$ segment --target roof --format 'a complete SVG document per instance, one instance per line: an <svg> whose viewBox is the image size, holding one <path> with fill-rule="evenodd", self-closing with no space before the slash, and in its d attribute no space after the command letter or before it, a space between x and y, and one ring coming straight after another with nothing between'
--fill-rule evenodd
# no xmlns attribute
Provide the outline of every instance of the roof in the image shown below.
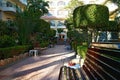
<svg viewBox="0 0 120 80"><path fill-rule="evenodd" d="M65 20L65 18L58 17L54 16L50 15L52 16L45 15L41 17L41 19L48 20Z"/></svg>

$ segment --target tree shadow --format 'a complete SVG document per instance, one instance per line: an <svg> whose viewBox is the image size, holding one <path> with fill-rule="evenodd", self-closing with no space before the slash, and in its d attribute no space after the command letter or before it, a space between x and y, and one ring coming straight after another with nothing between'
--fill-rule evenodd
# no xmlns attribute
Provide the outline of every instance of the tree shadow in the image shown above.
<svg viewBox="0 0 120 80"><path fill-rule="evenodd" d="M61 60L57 60L57 61L52 62L48 64L47 64L37 67L23 71L15 73L14 75L13 73L13 78L20 77L20 76L24 76L31 73L42 69L47 68L54 65L61 64L62 64L62 61ZM75 58L74 54L73 56L72 56L65 58L64 57L64 62L68 62L67 61L68 58L69 60Z"/></svg>

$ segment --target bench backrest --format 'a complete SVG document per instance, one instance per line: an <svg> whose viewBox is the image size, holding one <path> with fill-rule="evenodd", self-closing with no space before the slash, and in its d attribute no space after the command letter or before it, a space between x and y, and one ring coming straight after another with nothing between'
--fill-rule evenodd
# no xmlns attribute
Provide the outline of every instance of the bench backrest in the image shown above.
<svg viewBox="0 0 120 80"><path fill-rule="evenodd" d="M119 80L120 78L120 48L119 50L120 46L119 43L92 43L91 48L88 48L87 55L86 53L86 58L83 65L81 69L81 74L84 80Z"/></svg>

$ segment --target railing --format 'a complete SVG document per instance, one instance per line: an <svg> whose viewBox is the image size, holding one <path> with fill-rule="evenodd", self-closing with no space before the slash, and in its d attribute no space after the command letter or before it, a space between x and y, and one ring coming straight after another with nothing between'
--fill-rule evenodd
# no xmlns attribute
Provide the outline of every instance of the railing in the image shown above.
<svg viewBox="0 0 120 80"><path fill-rule="evenodd" d="M12 4L8 5L7 4L7 3L0 2L0 7L2 11L9 11L16 12L16 8L15 5Z"/></svg>
<svg viewBox="0 0 120 80"><path fill-rule="evenodd" d="M22 11L20 7L15 4L12 4L10 1L9 3L0 1L0 10L8 12L15 12L16 14L16 11L21 12Z"/></svg>
<svg viewBox="0 0 120 80"><path fill-rule="evenodd" d="M83 66L81 69L81 73L83 76L85 80L89 80L87 79L92 80L119 80L120 76L120 51L119 49L114 47L110 47L109 45L113 45L118 46L118 42L117 44L115 43L116 44L112 43L99 43L101 44L97 43L93 43L92 46L93 47L95 48L89 48L87 52L86 58Z"/></svg>

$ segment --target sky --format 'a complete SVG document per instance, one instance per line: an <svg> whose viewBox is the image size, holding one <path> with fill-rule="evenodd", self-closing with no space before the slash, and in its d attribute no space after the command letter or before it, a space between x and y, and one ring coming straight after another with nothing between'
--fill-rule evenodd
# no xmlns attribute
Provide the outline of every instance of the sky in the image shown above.
<svg viewBox="0 0 120 80"><path fill-rule="evenodd" d="M86 4L92 4L90 3L101 4L103 3L107 0L80 0L78 1L83 1L85 5ZM109 1L109 3L108 1L106 5L111 13L112 10L113 11L119 7L115 4Z"/></svg>

